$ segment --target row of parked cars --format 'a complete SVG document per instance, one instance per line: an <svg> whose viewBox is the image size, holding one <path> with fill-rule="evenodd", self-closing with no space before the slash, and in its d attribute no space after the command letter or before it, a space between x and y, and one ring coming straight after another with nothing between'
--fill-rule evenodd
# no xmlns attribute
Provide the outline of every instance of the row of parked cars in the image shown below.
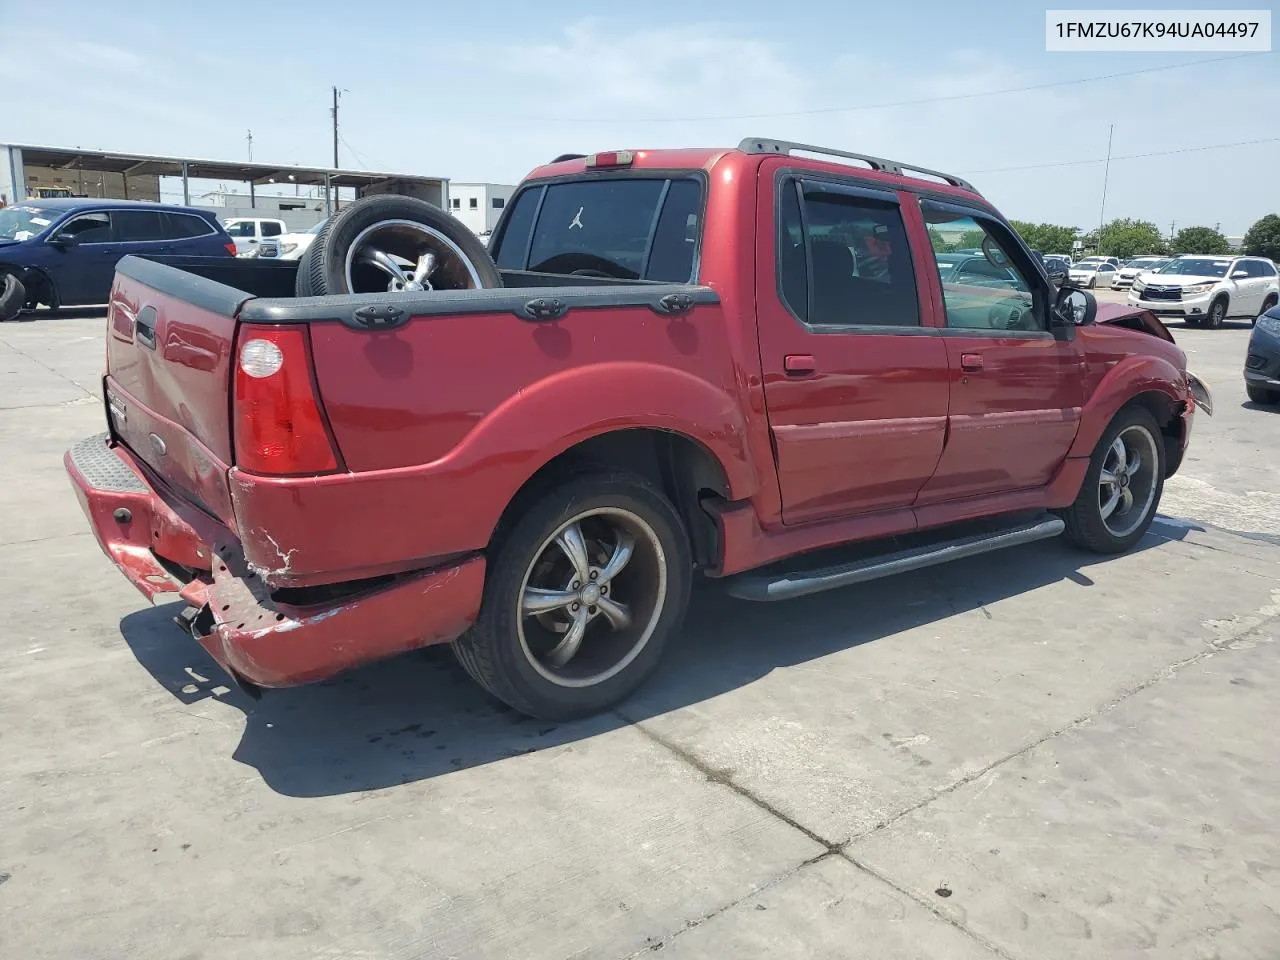
<svg viewBox="0 0 1280 960"><path fill-rule="evenodd" d="M1280 272L1274 262L1263 257L1184 254L1172 257L1145 256L1122 262L1113 257L1092 256L1066 265L1071 284L1085 288L1129 289L1129 304L1148 309L1159 316L1180 318L1193 326L1220 327L1229 318L1254 319L1280 303ZM1045 256L1043 261L1066 261L1063 257Z"/></svg>

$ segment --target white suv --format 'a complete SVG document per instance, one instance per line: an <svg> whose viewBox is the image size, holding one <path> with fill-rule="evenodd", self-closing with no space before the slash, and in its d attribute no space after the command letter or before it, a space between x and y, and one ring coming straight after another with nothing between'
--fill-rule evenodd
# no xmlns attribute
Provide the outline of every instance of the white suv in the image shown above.
<svg viewBox="0 0 1280 960"><path fill-rule="evenodd" d="M1182 255L1172 259L1158 270L1135 279L1127 301L1162 316L1181 316L1191 326L1203 325L1217 329L1229 316L1253 319L1280 302L1280 278L1273 262L1262 258L1201 255Z"/></svg>

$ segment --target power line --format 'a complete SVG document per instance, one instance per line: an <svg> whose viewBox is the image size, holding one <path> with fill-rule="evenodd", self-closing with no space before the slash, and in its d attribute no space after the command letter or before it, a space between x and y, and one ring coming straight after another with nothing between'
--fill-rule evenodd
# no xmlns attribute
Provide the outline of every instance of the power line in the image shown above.
<svg viewBox="0 0 1280 960"><path fill-rule="evenodd" d="M387 166L374 162L354 148L345 138L339 135L339 139L343 146L345 146L355 158L367 168L372 169L376 167L380 167L385 170Z"/></svg>
<svg viewBox="0 0 1280 960"><path fill-rule="evenodd" d="M633 118L611 117L605 118L534 116L523 115L521 119L549 122L590 124L595 123L615 123L648 124L765 119L824 115L965 100L1062 87L1193 67L1270 54L1271 51L1237 54L1183 63L1178 63L1086 77L986 91L804 110L744 114L691 116L656 118ZM509 119L508 115L492 114L480 114L489 119Z"/></svg>
<svg viewBox="0 0 1280 960"><path fill-rule="evenodd" d="M1228 143L1206 145L1129 155L1111 156L1109 161L1131 160L1221 149L1266 144L1280 142L1280 137L1266 138ZM1065 161L1058 161L1035 164L976 170L960 171L964 175L1006 172L1107 163L1106 158L1097 158Z"/></svg>

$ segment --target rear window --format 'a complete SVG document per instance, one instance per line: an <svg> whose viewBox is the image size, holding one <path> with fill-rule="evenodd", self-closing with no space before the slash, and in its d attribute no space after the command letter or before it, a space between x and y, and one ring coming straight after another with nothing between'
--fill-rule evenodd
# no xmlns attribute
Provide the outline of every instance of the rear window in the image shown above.
<svg viewBox="0 0 1280 960"><path fill-rule="evenodd" d="M168 239L187 239L214 233L211 227L205 220L193 215L167 212L163 214L165 222L165 234Z"/></svg>
<svg viewBox="0 0 1280 960"><path fill-rule="evenodd" d="M699 179L627 178L573 181L525 188L514 201L495 245L495 259L500 268L560 274L678 282L691 281L701 226L702 188Z"/></svg>

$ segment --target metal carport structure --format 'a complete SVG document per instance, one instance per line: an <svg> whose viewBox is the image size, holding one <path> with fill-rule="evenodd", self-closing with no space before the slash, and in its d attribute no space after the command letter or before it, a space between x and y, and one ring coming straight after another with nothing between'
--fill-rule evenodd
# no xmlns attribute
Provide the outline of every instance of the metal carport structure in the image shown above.
<svg viewBox="0 0 1280 960"><path fill-rule="evenodd" d="M251 206L254 200L254 187L271 183L282 183L324 187L326 215L331 212L335 188L352 188L358 197L378 193L389 193L413 196L435 204L443 209L448 209L448 178L263 163L224 161L18 144L2 144L4 153L0 160L0 192L11 204L28 196L27 167L38 167L95 174L113 174L121 177L124 199L128 199L129 178L180 177L183 187L183 203L190 205L190 180L220 180L248 182Z"/></svg>

